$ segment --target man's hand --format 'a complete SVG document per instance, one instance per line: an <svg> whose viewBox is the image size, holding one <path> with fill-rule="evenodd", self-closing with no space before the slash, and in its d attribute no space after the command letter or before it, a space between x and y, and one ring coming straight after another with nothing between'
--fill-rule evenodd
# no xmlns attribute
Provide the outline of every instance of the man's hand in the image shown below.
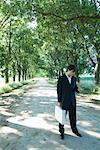
<svg viewBox="0 0 100 150"><path fill-rule="evenodd" d="M62 107L60 106L62 106L61 102L58 102L58 106Z"/></svg>
<svg viewBox="0 0 100 150"><path fill-rule="evenodd" d="M76 93L80 93L80 89L79 86L77 90L78 92Z"/></svg>

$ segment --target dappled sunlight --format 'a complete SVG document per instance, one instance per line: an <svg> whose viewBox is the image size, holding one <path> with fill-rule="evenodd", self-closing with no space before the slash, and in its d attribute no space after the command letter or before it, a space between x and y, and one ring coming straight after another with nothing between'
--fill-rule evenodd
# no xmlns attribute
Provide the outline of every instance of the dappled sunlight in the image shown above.
<svg viewBox="0 0 100 150"><path fill-rule="evenodd" d="M14 114L15 112L15 108L19 106L18 102L16 101L20 100L16 98L19 98L15 95L10 96L12 97L4 96L2 97L2 101L0 101L0 114L1 114L7 117L12 116L16 115Z"/></svg>
<svg viewBox="0 0 100 150"><path fill-rule="evenodd" d="M0 108L0 114L4 115L5 116L14 116L14 114L9 112L6 112L9 110L2 108Z"/></svg>
<svg viewBox="0 0 100 150"><path fill-rule="evenodd" d="M97 147L99 136L98 125L99 117L99 113L97 114L98 110L99 110L97 105L90 105L93 103L88 103L83 100L79 101L77 101L77 112L78 118L77 125L79 132L84 136L81 138L77 137L74 133L72 133L70 126L69 116L67 115L65 127L65 139L63 142L60 138L59 134L58 123L55 118L54 111L55 105L57 101L56 87L49 85L49 87L46 81L43 85L44 80L40 82L42 83L38 83L31 89L30 89L22 95L18 96L20 97L14 95L10 97L5 97L4 102L5 100L5 103L1 103L0 110L1 127L0 128L0 145L4 150L9 147L11 149L32 150L49 149L53 150L58 150L62 149L67 150L71 150L78 149L81 144L81 146L82 150L87 149L85 150L91 149L91 144L95 145L95 147ZM11 99L11 104L10 102Z"/></svg>
<svg viewBox="0 0 100 150"><path fill-rule="evenodd" d="M41 115L36 117L31 117L27 115L22 115L24 116L19 116L8 118L7 121L12 123L24 126L32 128L36 128L40 129L51 130L53 126L53 125L48 123Z"/></svg>
<svg viewBox="0 0 100 150"><path fill-rule="evenodd" d="M52 89L46 89L48 88L44 89L43 87L43 90L33 90L32 92L30 91L27 96L32 96L30 95L39 96L49 96L47 97L52 96L56 95L56 93L54 89L50 90Z"/></svg>
<svg viewBox="0 0 100 150"><path fill-rule="evenodd" d="M58 135L58 125L57 127L54 123L53 125L54 120L56 123L55 117L49 114L43 113L45 114L40 113L42 114L36 114L38 115L33 117L29 115L30 114L23 111L20 115L15 117L11 117L6 120L10 123L12 123L18 125L20 125L26 127L40 129L48 130L54 133L57 133ZM32 112L30 111L29 111L30 113Z"/></svg>
<svg viewBox="0 0 100 150"><path fill-rule="evenodd" d="M45 114L41 113L36 115L38 116L37 117L43 118L45 120L49 123L48 121L50 121L50 126L52 122L56 121L55 118L56 117L50 114L44 113Z"/></svg>
<svg viewBox="0 0 100 150"><path fill-rule="evenodd" d="M77 124L81 125L79 126L91 127L92 125L89 121L85 120L83 121L77 121Z"/></svg>
<svg viewBox="0 0 100 150"><path fill-rule="evenodd" d="M29 145L30 146L26 146L28 147L27 150L38 150L38 148L33 148L33 146Z"/></svg>
<svg viewBox="0 0 100 150"><path fill-rule="evenodd" d="M44 104L43 105L45 104L49 104L54 102L40 102L40 104Z"/></svg>
<svg viewBox="0 0 100 150"><path fill-rule="evenodd" d="M23 136L21 135L23 134L16 129L10 127L4 126L2 127L0 127L0 136L3 136L13 133L11 134L15 134L19 136Z"/></svg>
<svg viewBox="0 0 100 150"><path fill-rule="evenodd" d="M96 110L100 110L100 106L92 103L81 102L77 102L78 106L83 106L81 107L85 106L83 107L89 108L90 107L95 109Z"/></svg>
<svg viewBox="0 0 100 150"><path fill-rule="evenodd" d="M99 139L100 141L100 133L95 132L95 131L83 130L83 131L91 136Z"/></svg>

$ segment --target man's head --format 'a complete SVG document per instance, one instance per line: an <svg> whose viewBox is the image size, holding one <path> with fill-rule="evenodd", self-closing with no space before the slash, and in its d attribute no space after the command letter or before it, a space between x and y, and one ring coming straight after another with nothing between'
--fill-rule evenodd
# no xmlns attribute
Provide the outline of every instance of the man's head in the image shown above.
<svg viewBox="0 0 100 150"><path fill-rule="evenodd" d="M72 76L75 75L75 71L76 69L75 65L72 64L68 66L67 71L68 76Z"/></svg>

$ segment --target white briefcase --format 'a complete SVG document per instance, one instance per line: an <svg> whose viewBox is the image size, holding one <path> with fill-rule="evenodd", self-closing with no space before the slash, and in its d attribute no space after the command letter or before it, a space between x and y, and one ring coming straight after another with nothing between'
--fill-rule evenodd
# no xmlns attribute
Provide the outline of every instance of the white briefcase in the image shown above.
<svg viewBox="0 0 100 150"><path fill-rule="evenodd" d="M61 107L56 105L55 108L55 117L58 122L62 124L65 124L66 118L66 110L62 110Z"/></svg>

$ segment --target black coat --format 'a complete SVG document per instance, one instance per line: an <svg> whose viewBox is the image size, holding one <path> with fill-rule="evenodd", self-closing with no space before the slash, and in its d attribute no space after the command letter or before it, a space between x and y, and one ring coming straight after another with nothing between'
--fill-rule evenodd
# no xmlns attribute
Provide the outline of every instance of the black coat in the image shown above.
<svg viewBox="0 0 100 150"><path fill-rule="evenodd" d="M71 80L71 84L70 84L68 79L66 75L64 73L64 75L59 77L57 85L57 92L58 98L58 102L61 102L62 108L63 109L67 110L71 104L74 106L76 106L76 99L75 92L79 92L78 89L76 82L76 77L72 76Z"/></svg>

